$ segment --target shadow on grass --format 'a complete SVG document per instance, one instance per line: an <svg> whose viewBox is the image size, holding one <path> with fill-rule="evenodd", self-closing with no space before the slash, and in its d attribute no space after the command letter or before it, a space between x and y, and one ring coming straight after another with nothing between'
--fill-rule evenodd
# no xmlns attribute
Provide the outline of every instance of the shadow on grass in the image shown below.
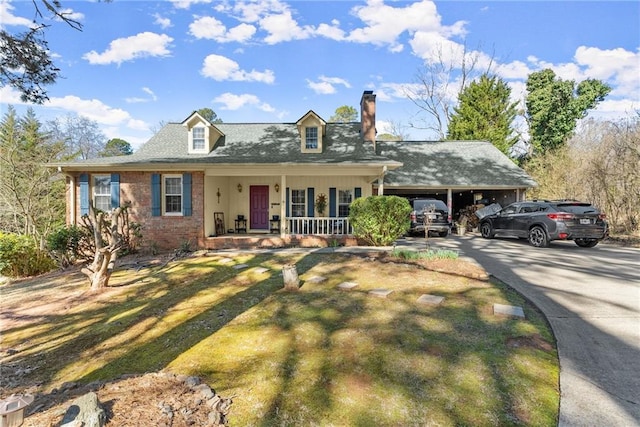
<svg viewBox="0 0 640 427"><path fill-rule="evenodd" d="M433 274L412 266L408 271L415 279L384 300L367 295L367 287L353 291L337 291L332 280L322 284L305 283L299 292L282 292L281 266L295 261L300 277L324 262L332 275L343 280L356 280L359 270L386 277L393 283L404 280L397 266L353 258L347 268L339 259L317 254L278 259L258 255L244 258L248 268L239 271L217 259L199 263L189 261L171 266L170 272L154 273L152 283L137 285L114 301L105 301L103 306L82 313L52 315L45 319L51 326L33 335L34 354L25 362L53 367L37 374L48 382L67 376L82 382L111 379L126 373L142 373L166 368L183 355L180 367L190 366L190 351L207 356L190 373L205 375L217 388L238 394L237 425L410 425L414 424L483 425L552 424L556 413L547 395L557 395L557 384L537 384L541 366L553 366L555 353L533 348L510 348L510 339L540 333L544 323L532 309L526 308L528 320L490 318L486 313L493 297L525 305L516 295L481 281L464 291L421 284L421 274ZM423 292L433 292L446 298L441 306L419 306L414 300ZM279 339L281 343L257 351L254 336ZM236 318L231 339L216 334ZM44 349L42 342L56 332L59 343ZM224 368L224 357L241 359L234 369ZM261 408L257 411L245 404L254 392ZM270 270L254 279L251 268L265 265ZM261 311L252 319L238 318L259 305ZM258 384L252 375L267 367L271 367ZM544 364L527 366L536 353ZM462 280L457 276L441 276L444 282ZM242 330L244 323L251 321L256 323ZM117 339L130 334L126 343ZM79 358L88 360L75 367Z"/></svg>

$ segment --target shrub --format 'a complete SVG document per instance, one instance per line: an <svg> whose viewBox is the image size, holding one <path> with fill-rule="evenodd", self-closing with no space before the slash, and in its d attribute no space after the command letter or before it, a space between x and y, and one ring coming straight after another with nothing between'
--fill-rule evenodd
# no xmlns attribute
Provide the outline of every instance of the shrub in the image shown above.
<svg viewBox="0 0 640 427"><path fill-rule="evenodd" d="M76 260L85 259L92 254L87 253L87 241L90 237L85 229L73 225L68 227L62 227L57 230L48 236L47 243L47 247L51 255L58 263L60 267L66 267L74 263Z"/></svg>
<svg viewBox="0 0 640 427"><path fill-rule="evenodd" d="M359 198L353 201L350 207L349 218L354 231L355 236L374 246L388 246L409 230L411 207L407 199L396 196L370 196L365 198Z"/></svg>
<svg viewBox="0 0 640 427"><path fill-rule="evenodd" d="M15 234L6 234L0 232L0 274L10 277L18 277L33 276L41 274L51 270L56 267L54 260L45 252L39 250L32 238L28 236Z"/></svg>

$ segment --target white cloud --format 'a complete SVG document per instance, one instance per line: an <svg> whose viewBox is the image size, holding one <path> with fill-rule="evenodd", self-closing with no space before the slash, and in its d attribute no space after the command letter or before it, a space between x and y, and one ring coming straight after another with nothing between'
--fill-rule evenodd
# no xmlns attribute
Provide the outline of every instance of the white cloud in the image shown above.
<svg viewBox="0 0 640 427"><path fill-rule="evenodd" d="M103 65L105 64L116 63L119 65L123 62L145 57L162 57L170 55L170 51L167 47L174 39L164 34L158 34L150 32L144 32L130 37L117 39L112 41L106 51L100 54L95 51L88 52L82 57L90 63Z"/></svg>
<svg viewBox="0 0 640 427"><path fill-rule="evenodd" d="M173 3L174 7L178 9L188 9L193 4L199 4L201 3L206 4L211 3L212 0L170 0L171 3Z"/></svg>
<svg viewBox="0 0 640 427"><path fill-rule="evenodd" d="M365 6L357 6L352 9L352 13L363 21L367 26L355 29L347 36L347 40L360 43L371 43L375 45L388 45L391 52L399 52L403 50L403 46L398 40L402 33L406 32L415 37L422 33L431 34L438 34L441 38L465 35L464 22L460 21L451 26L442 26L441 18L436 9L434 2L425 0L419 1L404 7L394 7L384 4L383 0L369 0ZM420 56L419 52L415 52Z"/></svg>
<svg viewBox="0 0 640 427"><path fill-rule="evenodd" d="M272 70L259 71L253 70L249 72L242 70L237 62L223 56L212 54L205 58L201 72L203 76L211 78L217 81L255 81L270 84L276 80Z"/></svg>
<svg viewBox="0 0 640 427"><path fill-rule="evenodd" d="M250 94L244 94L238 95L227 92L213 99L214 103L222 104L221 110L237 110L247 105L251 105L255 106L261 110L267 112L275 112L275 109L268 104L261 102L257 96Z"/></svg>
<svg viewBox="0 0 640 427"><path fill-rule="evenodd" d="M331 24L331 25L323 23L318 26L316 32L317 35L330 39L338 41L343 41L345 37L345 33L340 27L340 22L334 19Z"/></svg>
<svg viewBox="0 0 640 427"><path fill-rule="evenodd" d="M155 94L151 89L147 87L143 87L141 90L150 96L144 98L140 97L130 97L124 99L128 103L144 103L157 100L157 96Z"/></svg>
<svg viewBox="0 0 640 427"><path fill-rule="evenodd" d="M286 41L307 39L313 35L314 29L308 26L300 27L298 24L293 18L290 11L285 11L284 13L269 15L260 20L260 28L270 33L265 37L264 41L269 44L274 44Z"/></svg>
<svg viewBox="0 0 640 427"><path fill-rule="evenodd" d="M585 76L589 78L594 78L606 81L612 84L613 90L610 96L624 96L633 99L640 99L640 51L632 52L621 48L606 50L593 47L580 46L576 51L574 58L579 65L586 68L584 72Z"/></svg>
<svg viewBox="0 0 640 427"><path fill-rule="evenodd" d="M74 21L79 22L83 21L85 16L81 13L79 12L75 12L71 9L67 8L68 9L62 9L60 10L60 14L64 16L66 18ZM62 19L58 17L56 17L57 22L58 21L62 21Z"/></svg>
<svg viewBox="0 0 640 427"><path fill-rule="evenodd" d="M5 0L0 0L0 28L4 28L7 26L17 26L32 27L35 25L32 20L26 18L20 17L13 15L14 8L9 1Z"/></svg>
<svg viewBox="0 0 640 427"><path fill-rule="evenodd" d="M168 18L163 17L159 14L157 13L152 16L155 18L154 24L159 25L162 29L166 29L173 26L171 20Z"/></svg>
<svg viewBox="0 0 640 427"><path fill-rule="evenodd" d="M335 77L328 77L323 75L319 77L319 81L315 82L307 80L308 87L318 94L332 94L336 92L335 85L342 85L347 88L351 88L351 86L347 80L341 78Z"/></svg>
<svg viewBox="0 0 640 427"><path fill-rule="evenodd" d="M211 39L221 43L228 42L237 42L242 43L248 41L256 33L256 28L251 25L243 23L228 30L222 22L213 17L200 17L189 25L189 33L199 39Z"/></svg>

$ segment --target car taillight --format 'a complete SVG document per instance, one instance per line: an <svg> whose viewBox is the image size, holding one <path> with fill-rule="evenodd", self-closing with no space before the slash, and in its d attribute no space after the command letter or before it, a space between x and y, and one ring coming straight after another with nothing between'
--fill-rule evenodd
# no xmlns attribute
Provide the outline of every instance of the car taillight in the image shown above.
<svg viewBox="0 0 640 427"><path fill-rule="evenodd" d="M416 215L415 213L411 213L410 215L410 219L412 222L416 222Z"/></svg>
<svg viewBox="0 0 640 427"><path fill-rule="evenodd" d="M604 220L606 219L606 214L602 213L601 212L598 216L599 219Z"/></svg>
<svg viewBox="0 0 640 427"><path fill-rule="evenodd" d="M569 220L574 218L574 215L570 213L558 212L560 213L551 213L547 214L547 217L555 221L561 220L559 221Z"/></svg>

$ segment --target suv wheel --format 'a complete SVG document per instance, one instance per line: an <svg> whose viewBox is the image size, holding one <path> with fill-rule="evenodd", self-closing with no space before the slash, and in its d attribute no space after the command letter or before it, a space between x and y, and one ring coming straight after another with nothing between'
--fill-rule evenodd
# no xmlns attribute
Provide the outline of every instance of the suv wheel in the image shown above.
<svg viewBox="0 0 640 427"><path fill-rule="evenodd" d="M483 238L490 239L494 237L494 235L491 224L489 222L486 222L482 223L480 228L481 234Z"/></svg>
<svg viewBox="0 0 640 427"><path fill-rule="evenodd" d="M589 248L593 247L597 245L599 241L596 239L583 239L579 238L581 239L575 239L574 242L580 247Z"/></svg>
<svg viewBox="0 0 640 427"><path fill-rule="evenodd" d="M529 231L528 240L531 245L535 247L547 247L549 244L549 240L545 230L540 226L535 226Z"/></svg>

